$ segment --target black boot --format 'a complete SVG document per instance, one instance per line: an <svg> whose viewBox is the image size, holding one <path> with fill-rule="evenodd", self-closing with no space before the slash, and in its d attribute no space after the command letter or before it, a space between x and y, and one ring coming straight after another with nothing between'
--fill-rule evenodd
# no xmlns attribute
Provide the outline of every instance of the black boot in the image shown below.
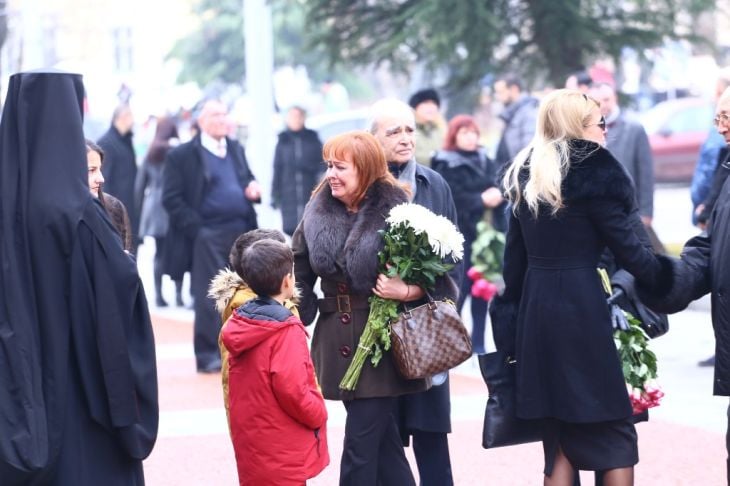
<svg viewBox="0 0 730 486"><path fill-rule="evenodd" d="M157 265L155 265L154 272L154 282L156 298L156 307L166 307L168 304L164 299L162 295L162 274L159 270Z"/></svg>
<svg viewBox="0 0 730 486"><path fill-rule="evenodd" d="M182 280L177 280L179 281L175 281L176 295L176 306L180 307L184 307L184 302L182 298L182 284L183 284Z"/></svg>

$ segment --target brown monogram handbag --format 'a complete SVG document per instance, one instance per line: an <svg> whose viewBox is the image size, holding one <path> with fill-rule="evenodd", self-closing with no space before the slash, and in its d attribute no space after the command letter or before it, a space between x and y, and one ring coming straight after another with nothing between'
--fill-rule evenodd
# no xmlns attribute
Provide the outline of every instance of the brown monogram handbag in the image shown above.
<svg viewBox="0 0 730 486"><path fill-rule="evenodd" d="M407 379L424 379L448 370L467 360L472 354L471 339L453 303L447 300L435 300L427 294L428 302L410 310L404 303L404 310L396 321L391 322L391 341L393 357L401 376Z"/></svg>

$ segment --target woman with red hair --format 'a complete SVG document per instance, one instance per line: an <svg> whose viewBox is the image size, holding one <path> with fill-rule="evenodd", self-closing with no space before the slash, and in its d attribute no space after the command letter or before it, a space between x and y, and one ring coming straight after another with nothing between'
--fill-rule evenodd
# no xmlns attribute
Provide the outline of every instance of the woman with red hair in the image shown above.
<svg viewBox="0 0 730 486"><path fill-rule="evenodd" d="M471 265L471 247L476 237L476 227L478 222L483 219L486 210L496 208L503 200L502 194L498 186L496 166L479 144L479 129L473 117L466 115L457 115L449 123L443 149L436 152L432 160L432 168L441 174L449 185L456 205L459 229L464 236L464 272L457 307L461 312L466 296L470 293L471 281L466 274ZM484 352L484 333L487 309L487 302L481 299L472 298L471 302L473 350L478 354Z"/></svg>
<svg viewBox="0 0 730 486"><path fill-rule="evenodd" d="M352 360L369 316L369 299L372 295L418 305L424 302L425 291L417 285L408 285L397 276L390 278L378 273L378 253L384 245L380 231L386 228L385 219L393 207L408 201L409 189L389 172L383 147L374 136L364 131L353 131L336 136L325 143L322 154L327 166L325 177L315 189L292 239L296 281L301 292L300 315L305 325L316 322L311 345L311 352L318 380L325 400L342 400L347 413L343 451L340 467L340 484L355 485L412 486L416 484L405 455L394 412L399 396L427 391L431 380L407 380L398 374L392 353L386 351L377 367L365 363L355 391L344 391L338 387ZM433 296L442 299L452 292L451 280L445 276L437 279ZM325 298L319 298L313 291L318 281Z"/></svg>

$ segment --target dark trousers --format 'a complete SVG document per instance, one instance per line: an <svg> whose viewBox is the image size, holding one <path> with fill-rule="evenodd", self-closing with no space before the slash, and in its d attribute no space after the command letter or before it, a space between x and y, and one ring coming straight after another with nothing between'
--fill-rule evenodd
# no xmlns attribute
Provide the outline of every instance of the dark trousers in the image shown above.
<svg viewBox="0 0 730 486"><path fill-rule="evenodd" d="M470 300L470 307L472 318L472 331L471 336L474 352L483 353L485 344L484 338L486 319L488 307L488 302L480 298L472 296ZM471 287L473 282L466 274L471 267L472 241L464 242L463 272L457 305L458 312L461 313L466 297L471 295Z"/></svg>
<svg viewBox="0 0 730 486"><path fill-rule="evenodd" d="M420 478L420 486L453 486L453 479L449 453L447 433L439 432L411 431L413 449L417 464Z"/></svg>
<svg viewBox="0 0 730 486"><path fill-rule="evenodd" d="M218 346L218 336L221 326L221 317L215 309L213 301L207 295L211 280L219 270L225 268L228 264L228 256L232 245L237 237L247 229L243 228L216 228L202 227L197 234L193 246L193 258L191 274L191 291L194 301L194 347L197 369L205 368L220 362L220 354Z"/></svg>
<svg viewBox="0 0 730 486"><path fill-rule="evenodd" d="M347 413L344 444L340 472L340 486L415 486L415 481L406 458L394 415L396 398L385 397L381 398L357 399L344 402Z"/></svg>

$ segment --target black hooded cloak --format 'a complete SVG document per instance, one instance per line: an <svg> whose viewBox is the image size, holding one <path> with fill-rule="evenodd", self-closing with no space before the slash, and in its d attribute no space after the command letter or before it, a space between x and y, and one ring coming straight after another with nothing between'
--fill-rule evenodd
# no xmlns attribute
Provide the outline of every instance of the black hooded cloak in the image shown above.
<svg viewBox="0 0 730 486"><path fill-rule="evenodd" d="M146 301L134 261L123 250L121 241L100 203L90 195L87 182L86 153L82 123L83 85L79 74L30 72L12 75L0 126L0 391L0 476L3 485L135 485L144 483L141 460L150 453L156 438L158 422L157 383L153 334Z"/></svg>

